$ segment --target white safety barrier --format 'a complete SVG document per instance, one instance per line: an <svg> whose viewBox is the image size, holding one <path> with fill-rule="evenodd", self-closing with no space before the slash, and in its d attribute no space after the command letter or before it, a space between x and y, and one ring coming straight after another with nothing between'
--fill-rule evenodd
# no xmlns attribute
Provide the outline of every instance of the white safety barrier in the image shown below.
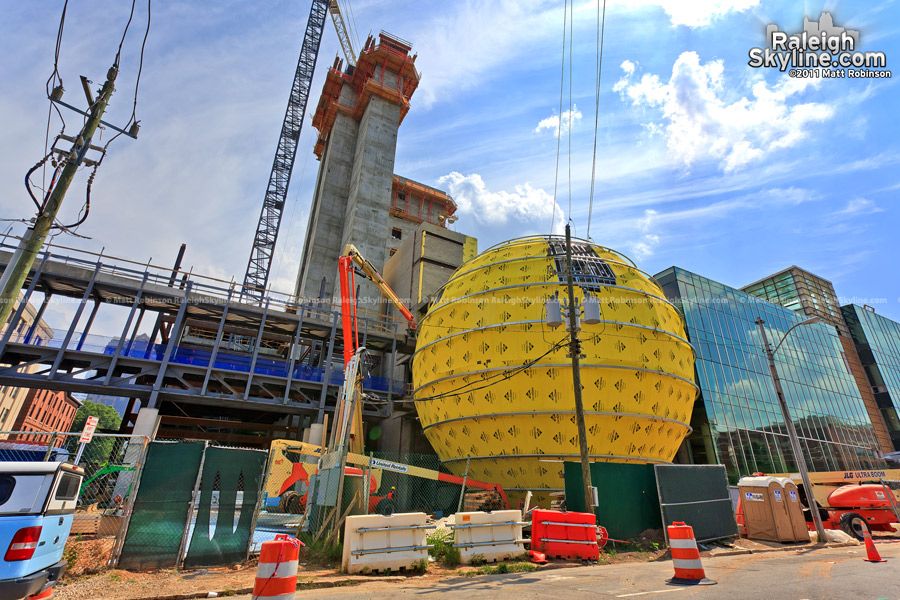
<svg viewBox="0 0 900 600"><path fill-rule="evenodd" d="M426 538L427 530L434 529L435 525L426 523L427 517L426 513L398 513L390 516L374 515L349 516L346 520L342 564L347 573L374 572L388 569L395 570L412 567L413 563L419 560L428 560L428 544Z"/></svg>
<svg viewBox="0 0 900 600"><path fill-rule="evenodd" d="M473 556L480 555L487 561L504 560L522 555L525 551L523 543L531 541L522 537L522 513L518 510L504 510L489 512L467 512L457 513L454 518L454 523L450 525L455 531L455 547L459 549L462 563L469 564Z"/></svg>

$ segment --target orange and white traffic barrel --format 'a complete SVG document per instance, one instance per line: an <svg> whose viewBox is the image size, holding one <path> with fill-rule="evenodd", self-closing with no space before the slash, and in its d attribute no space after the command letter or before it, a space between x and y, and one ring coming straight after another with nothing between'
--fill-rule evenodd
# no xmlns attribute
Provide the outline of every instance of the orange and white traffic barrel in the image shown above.
<svg viewBox="0 0 900 600"><path fill-rule="evenodd" d="M691 527L682 522L673 522L667 529L675 576L667 581L672 584L685 585L712 585L718 582L706 578L696 541Z"/></svg>
<svg viewBox="0 0 900 600"><path fill-rule="evenodd" d="M277 535L275 540L264 542L261 547L254 587L252 595L252 600L293 600L296 588L298 567L300 541L287 535Z"/></svg>

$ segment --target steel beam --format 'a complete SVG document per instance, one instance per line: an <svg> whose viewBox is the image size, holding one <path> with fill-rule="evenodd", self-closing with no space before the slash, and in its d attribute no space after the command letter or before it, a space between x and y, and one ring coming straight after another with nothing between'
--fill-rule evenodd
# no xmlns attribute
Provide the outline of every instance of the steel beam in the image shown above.
<svg viewBox="0 0 900 600"><path fill-rule="evenodd" d="M180 337L182 323L187 309L189 295L191 291L193 282L188 280L185 290L184 296L176 319L171 331L162 362L159 369L148 404L148 408L156 408L161 387L165 377L165 372L176 344L176 340Z"/></svg>
<svg viewBox="0 0 900 600"><path fill-rule="evenodd" d="M295 354L299 346L299 341L302 329L305 307L301 304L299 312L299 318L296 331L294 336L293 343L289 350L290 355L289 366L284 394L282 401L283 404L287 404L293 380L293 373L296 363L296 358Z"/></svg>
<svg viewBox="0 0 900 600"><path fill-rule="evenodd" d="M337 312L332 312L332 317L333 321L324 370L322 386L316 423L322 424L324 421L325 406L332 368L331 366L338 319L339 316Z"/></svg>
<svg viewBox="0 0 900 600"><path fill-rule="evenodd" d="M6 346L14 331L29 300L36 286L41 274L42 270L51 253L47 252L36 270L31 282L27 289L25 294L17 309L10 320L5 333L0 344L0 356L2 356ZM7 268L11 268L8 264ZM0 326L4 325L0 322Z"/></svg>
<svg viewBox="0 0 900 600"><path fill-rule="evenodd" d="M110 383L115 368L122 351L126 338L136 311L140 303L142 296L148 277L149 273L145 271L141 284L136 294L130 311L118 342L117 347L108 370L104 384L107 385Z"/></svg>
<svg viewBox="0 0 900 600"><path fill-rule="evenodd" d="M244 400L248 400L258 356L269 307L270 300L267 296L266 298L256 338L255 337L250 367L244 393Z"/></svg>
<svg viewBox="0 0 900 600"><path fill-rule="evenodd" d="M63 356L71 340L84 309L85 304L91 296L97 276L103 264L98 262L88 285L85 290L84 295L77 309L72 322L66 333L66 334L49 373L47 378L52 380L55 376L62 361Z"/></svg>

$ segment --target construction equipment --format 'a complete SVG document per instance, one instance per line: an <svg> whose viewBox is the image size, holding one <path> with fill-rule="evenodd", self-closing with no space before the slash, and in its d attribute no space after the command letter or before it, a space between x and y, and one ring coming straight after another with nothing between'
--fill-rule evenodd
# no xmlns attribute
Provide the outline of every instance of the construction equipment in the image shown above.
<svg viewBox="0 0 900 600"><path fill-rule="evenodd" d="M356 67L356 56L346 27L337 0L332 0L328 8L338 36L341 47L348 65L352 67Z"/></svg>
<svg viewBox="0 0 900 600"><path fill-rule="evenodd" d="M397 309L409 323L410 329L414 330L416 326L414 317L397 295L378 272L377 268L360 253L352 244L348 244L339 260L339 276L341 288L341 303L344 337L344 354L345 366L349 363L354 351L358 344L355 274L353 267L354 263L358 266L364 276L375 284L381 292Z"/></svg>
<svg viewBox="0 0 900 600"><path fill-rule="evenodd" d="M840 529L849 535L861 541L864 539L864 533L869 531L895 532L892 524L898 521L894 493L887 484L863 484L861 485L848 485L837 488L827 496L827 506L821 506L820 511L825 529ZM801 489L801 499L805 501L805 490ZM808 508L804 513L809 516ZM808 525L812 521L807 517Z"/></svg>
<svg viewBox="0 0 900 600"><path fill-rule="evenodd" d="M311 7L299 58L259 219L243 284L243 294L248 298L261 299L267 286L273 256L287 195L310 90L323 32L326 15L331 14L348 64L355 65L353 49L336 0L312 0Z"/></svg>
<svg viewBox="0 0 900 600"><path fill-rule="evenodd" d="M343 442L348 434L346 427L350 426L348 451L359 453L363 449L361 407L358 402L362 397L363 364L366 348L359 345L355 275L357 271L353 267L354 263L358 266L362 275L372 281L408 321L411 329L415 329L415 320L413 316L379 273L376 267L369 261L352 245L348 244L339 260L339 272L345 368L344 386L336 411L332 447Z"/></svg>

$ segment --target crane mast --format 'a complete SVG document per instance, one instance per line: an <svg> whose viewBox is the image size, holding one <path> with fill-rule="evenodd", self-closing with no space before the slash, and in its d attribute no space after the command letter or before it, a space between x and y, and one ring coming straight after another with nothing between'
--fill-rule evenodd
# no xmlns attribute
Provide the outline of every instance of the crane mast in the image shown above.
<svg viewBox="0 0 900 600"><path fill-rule="evenodd" d="M286 200L297 148L328 9L329 0L312 0L310 12L300 54L278 143L244 280L243 295L260 300L265 293L276 242Z"/></svg>
<svg viewBox="0 0 900 600"><path fill-rule="evenodd" d="M332 0L329 5L329 9L342 50L348 65L355 67L356 63L355 55L342 14L339 7L337 0Z"/></svg>

